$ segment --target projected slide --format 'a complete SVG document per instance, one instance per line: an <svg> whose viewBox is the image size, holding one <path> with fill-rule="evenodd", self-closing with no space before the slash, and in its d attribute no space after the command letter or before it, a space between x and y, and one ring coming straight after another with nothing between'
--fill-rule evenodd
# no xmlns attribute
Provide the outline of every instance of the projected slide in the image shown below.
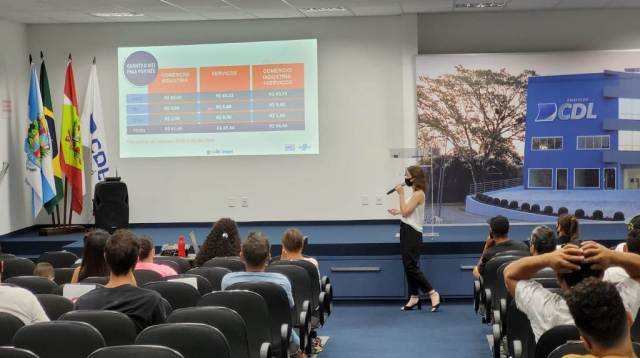
<svg viewBox="0 0 640 358"><path fill-rule="evenodd" d="M309 154L319 154L317 82L317 40L293 40L264 42L118 48L119 89L120 157L165 157L188 156Z"/></svg>

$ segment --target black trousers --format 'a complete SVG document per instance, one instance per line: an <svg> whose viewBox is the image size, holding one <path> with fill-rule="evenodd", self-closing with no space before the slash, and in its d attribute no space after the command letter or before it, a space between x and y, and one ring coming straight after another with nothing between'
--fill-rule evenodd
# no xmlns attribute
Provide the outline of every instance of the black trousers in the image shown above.
<svg viewBox="0 0 640 358"><path fill-rule="evenodd" d="M408 294L416 296L419 295L419 290L425 293L430 292L433 288L419 267L420 252L422 244L422 234L409 225L401 221L400 232L400 245L402 257L408 288Z"/></svg>

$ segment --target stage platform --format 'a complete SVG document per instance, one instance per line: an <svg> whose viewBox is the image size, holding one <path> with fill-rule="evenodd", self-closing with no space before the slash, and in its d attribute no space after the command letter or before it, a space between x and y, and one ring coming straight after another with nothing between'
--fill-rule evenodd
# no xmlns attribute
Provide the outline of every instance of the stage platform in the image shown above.
<svg viewBox="0 0 640 358"><path fill-rule="evenodd" d="M576 209L584 209L586 216L591 216L594 210L602 210L605 217L613 217L615 212L621 211L627 220L640 212L640 190L559 190L525 189L521 186L511 188L483 193L494 198L505 199L510 202L514 200L521 204L527 201L530 205L538 204L542 210L547 205L552 207L555 213L561 207L566 207L570 213L574 213ZM479 203L470 195L466 202L466 211L477 215L492 216L499 213L513 219L536 222L545 219L543 215L496 207L491 205Z"/></svg>
<svg viewBox="0 0 640 358"><path fill-rule="evenodd" d="M337 299L403 299L406 289L400 254L398 234L399 221L370 221L364 222L281 223L239 223L242 238L252 231L262 231L271 239L273 255L280 255L280 237L287 228L296 227L309 237L306 254L317 257L320 262L322 274L331 277ZM422 251L421 266L434 286L446 297L470 297L472 293L472 279L470 270L479 258L488 230L487 223L434 225L435 237L424 237ZM82 233L57 236L39 236L36 228L5 236L0 239L3 251L36 259L43 251L64 249L80 254L82 250ZM179 235L187 236L192 231L197 235L198 243L202 244L210 230L211 224L131 225L134 232L152 236L157 246L176 243ZM627 230L624 223L593 223L583 221L581 225L581 238L600 241L609 246L613 246L625 238ZM512 238L525 241L537 223L512 223L510 233ZM426 225L423 232L430 233L432 228ZM546 222L552 228L555 222L550 220Z"/></svg>

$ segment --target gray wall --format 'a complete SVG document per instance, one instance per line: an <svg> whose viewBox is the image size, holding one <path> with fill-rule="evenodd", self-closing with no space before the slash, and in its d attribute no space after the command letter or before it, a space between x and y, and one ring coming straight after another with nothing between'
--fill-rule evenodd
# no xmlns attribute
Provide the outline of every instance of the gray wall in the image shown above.
<svg viewBox="0 0 640 358"><path fill-rule="evenodd" d="M617 9L613 10L569 10L561 11L513 12L432 14L418 15L418 46L420 54L446 53L473 53L586 50L623 49L640 48L640 9Z"/></svg>

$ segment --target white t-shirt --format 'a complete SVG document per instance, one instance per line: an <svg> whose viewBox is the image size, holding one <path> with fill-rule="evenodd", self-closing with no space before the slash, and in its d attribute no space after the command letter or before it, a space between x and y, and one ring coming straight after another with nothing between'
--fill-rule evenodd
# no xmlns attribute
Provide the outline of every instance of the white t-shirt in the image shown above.
<svg viewBox="0 0 640 358"><path fill-rule="evenodd" d="M629 278L629 276L625 270L623 268L614 266L606 269L604 273L603 280L609 282L616 284L617 284L628 278Z"/></svg>
<svg viewBox="0 0 640 358"><path fill-rule="evenodd" d="M43 309L36 297L29 291L23 288L0 285L0 312L8 313L20 319L26 325L41 322L48 322L49 319Z"/></svg>
<svg viewBox="0 0 640 358"><path fill-rule="evenodd" d="M527 315L537 342L543 333L552 328L561 325L573 325L575 324L565 300L558 294L552 292L543 287L540 283L532 280L525 280L517 282L515 296L515 301L517 308ZM632 279L628 278L616 285L626 309L630 313L632 317L636 317L637 312L640 305L640 283Z"/></svg>

